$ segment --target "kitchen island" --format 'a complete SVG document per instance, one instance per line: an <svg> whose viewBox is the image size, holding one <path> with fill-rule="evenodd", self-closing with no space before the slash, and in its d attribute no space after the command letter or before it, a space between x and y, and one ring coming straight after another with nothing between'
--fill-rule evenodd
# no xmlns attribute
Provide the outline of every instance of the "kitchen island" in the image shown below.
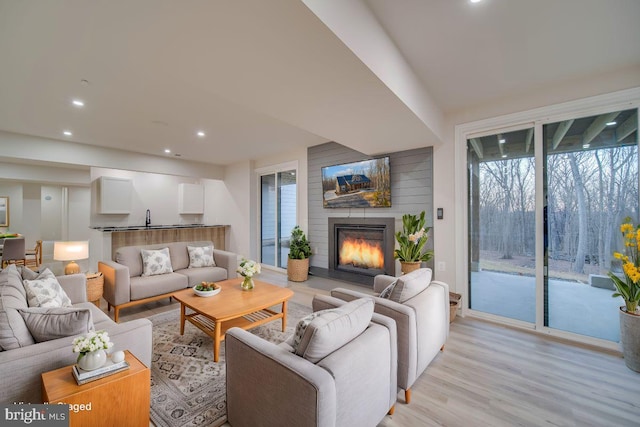
<svg viewBox="0 0 640 427"><path fill-rule="evenodd" d="M110 241L110 258L113 260L118 247L178 242L203 241L212 241L217 249L225 250L228 236L228 225L179 224L174 225L132 226L122 227L114 226L92 227L93 230L101 232L104 250Z"/></svg>

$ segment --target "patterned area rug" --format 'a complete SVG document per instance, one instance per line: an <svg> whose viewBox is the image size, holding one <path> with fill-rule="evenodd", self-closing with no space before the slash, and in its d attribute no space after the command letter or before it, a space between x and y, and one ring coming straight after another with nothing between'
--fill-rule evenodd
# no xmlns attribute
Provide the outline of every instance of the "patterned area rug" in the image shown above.
<svg viewBox="0 0 640 427"><path fill-rule="evenodd" d="M224 340L221 344L219 363L213 363L213 340L189 322L185 323L185 333L182 337L179 333L179 309L149 317L153 324L153 354L151 372L151 419L156 426L168 427L187 426L219 426L226 421L225 359ZM251 330L251 332L271 342L278 343L283 341L294 332L298 320L311 312L310 308L289 301L286 332L281 332L281 321L275 321Z"/></svg>

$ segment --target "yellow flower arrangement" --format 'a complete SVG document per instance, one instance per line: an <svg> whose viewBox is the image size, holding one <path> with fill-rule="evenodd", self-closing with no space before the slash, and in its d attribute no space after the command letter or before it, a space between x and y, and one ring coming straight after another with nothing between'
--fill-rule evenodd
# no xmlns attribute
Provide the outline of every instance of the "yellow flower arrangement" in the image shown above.
<svg viewBox="0 0 640 427"><path fill-rule="evenodd" d="M636 313L638 309L638 304L640 300L640 259L639 255L640 245L640 226L634 227L631 218L627 217L621 225L620 230L623 237L625 249L625 253L614 252L613 256L622 262L622 269L625 276L625 280L623 280L612 272L609 272L609 276L612 280L616 289L613 297L621 296L625 301L626 309L628 313Z"/></svg>

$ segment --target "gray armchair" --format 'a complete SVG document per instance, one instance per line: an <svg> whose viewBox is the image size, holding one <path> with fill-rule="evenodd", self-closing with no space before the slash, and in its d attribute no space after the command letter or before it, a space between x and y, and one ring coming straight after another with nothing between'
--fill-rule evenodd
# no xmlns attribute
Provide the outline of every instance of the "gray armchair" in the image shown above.
<svg viewBox="0 0 640 427"><path fill-rule="evenodd" d="M381 274L374 278L374 290L377 296L397 279L394 298L400 294L398 286L402 285L404 290L399 302L346 289L338 288L331 291L331 296L346 301L367 297L372 298L375 302L375 312L395 320L398 330L398 387L405 390L405 403L411 403L411 386L427 367L444 346L449 333L449 287L445 282L431 281L431 269L423 268L398 278ZM334 301L333 305L339 304Z"/></svg>
<svg viewBox="0 0 640 427"><path fill-rule="evenodd" d="M392 414L397 394L397 381L396 326L393 320L373 313L373 305L370 300L353 301L349 308L327 320L321 315L310 321L295 350L293 338L278 346L239 328L229 329L226 334L227 410L228 422L235 427L252 426L355 426L370 427L378 424L388 413ZM358 335L353 338L345 335L345 331ZM300 351L302 342L306 348Z"/></svg>

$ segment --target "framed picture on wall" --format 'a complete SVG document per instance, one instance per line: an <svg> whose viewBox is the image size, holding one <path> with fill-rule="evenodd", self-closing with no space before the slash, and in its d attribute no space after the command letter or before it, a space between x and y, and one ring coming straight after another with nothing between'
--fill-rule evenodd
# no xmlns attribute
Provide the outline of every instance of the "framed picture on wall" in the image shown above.
<svg viewBox="0 0 640 427"><path fill-rule="evenodd" d="M1 196L0 199L0 227L8 227L9 225L9 197L5 196Z"/></svg>

